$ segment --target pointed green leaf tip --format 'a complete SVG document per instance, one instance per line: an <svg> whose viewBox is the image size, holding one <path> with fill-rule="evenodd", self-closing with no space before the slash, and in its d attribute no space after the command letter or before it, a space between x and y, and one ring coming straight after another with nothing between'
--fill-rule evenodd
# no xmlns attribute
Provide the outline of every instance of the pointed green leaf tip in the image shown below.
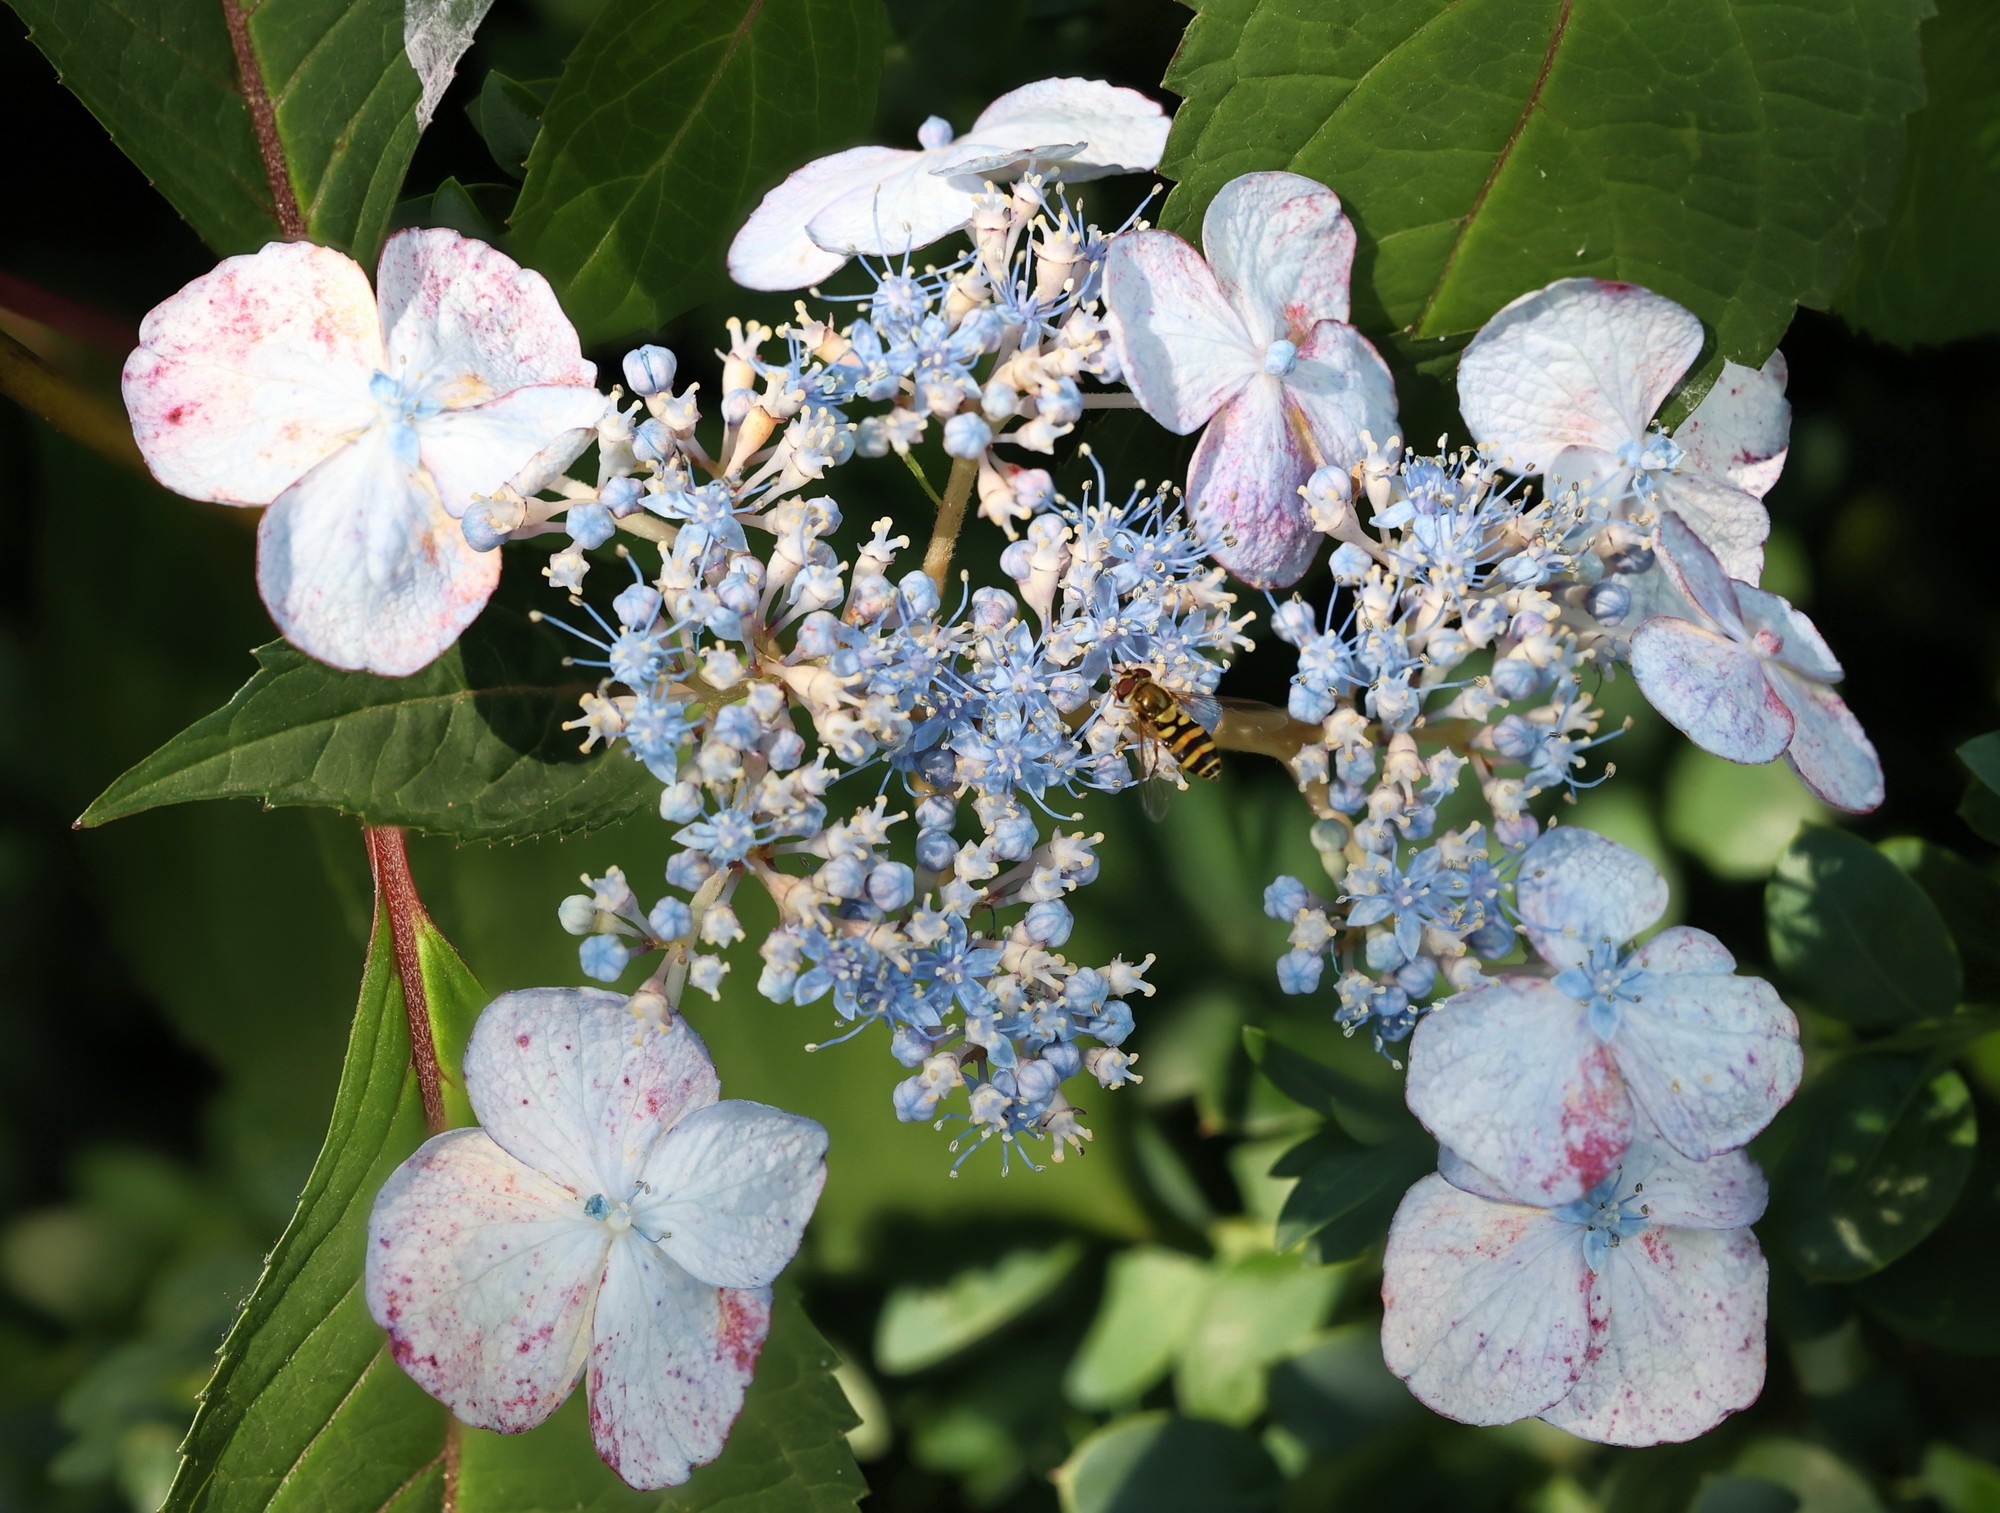
<svg viewBox="0 0 2000 1513"><path fill-rule="evenodd" d="M514 222L515 245L525 261L549 276L586 341L650 331L724 284L726 243L766 191L812 157L855 144L871 122L888 33L881 0L686 0L674 5L606 6L568 60L533 145Z"/></svg>
<svg viewBox="0 0 2000 1513"><path fill-rule="evenodd" d="M71 0L8 0L56 71L124 151L219 256L254 250L283 232L223 9L238 3L292 194L308 236L372 264L418 138L419 80L403 49L403 0L124 0L118 5Z"/></svg>
<svg viewBox="0 0 2000 1513"><path fill-rule="evenodd" d="M167 804L226 797L254 797L273 807L303 805L331 808L363 820L467 840L498 841L577 833L622 821L645 807L659 785L623 750L583 755L577 734L560 728L577 714L577 698L595 683L588 675L562 666L565 638L497 604L440 660L407 679L329 669L281 642L258 649L259 671L223 708L203 718L121 776L79 819L88 827Z"/></svg>
<svg viewBox="0 0 2000 1513"><path fill-rule="evenodd" d="M856 1420L832 1374L838 1359L788 1292L780 1289L772 1329L742 1413L722 1456L681 1488L644 1495L625 1486L595 1457L581 1392L546 1426L514 1437L460 1428L395 1365L362 1297L361 1280L369 1211L382 1181L426 1136L421 1094L411 1066L410 1032L388 925L378 919L328 1135L293 1218L224 1345L187 1441L165 1513L281 1513L334 1506L418 1513L524 1513L569 1506L604 1513L691 1513L721 1507L732 1513L845 1513L866 1490L843 1436ZM417 944L450 1123L472 1122L457 1073L466 1040L487 997L443 936L420 920Z"/></svg>
<svg viewBox="0 0 2000 1513"><path fill-rule="evenodd" d="M1342 197L1361 232L1355 282L1356 323L1373 336L1394 328L1424 339L1466 335L1515 297L1568 274L1638 281L1687 305L1709 325L1723 356L1755 365L1777 344L1798 302L1824 308L1838 290L1861 228L1882 223L1892 204L1907 114L1923 100L1917 29L1929 0L1698 0L1667 6L1577 0L1194 0L1198 13L1164 82L1183 96L1162 170L1180 181L1161 218L1166 227L1192 235L1209 200L1225 181L1250 170L1287 169L1324 181Z"/></svg>

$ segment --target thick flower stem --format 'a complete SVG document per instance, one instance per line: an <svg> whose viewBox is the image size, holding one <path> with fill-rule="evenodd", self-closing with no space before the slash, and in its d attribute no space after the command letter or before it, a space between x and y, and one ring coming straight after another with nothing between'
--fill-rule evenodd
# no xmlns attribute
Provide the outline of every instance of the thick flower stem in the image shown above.
<svg viewBox="0 0 2000 1513"><path fill-rule="evenodd" d="M129 420L110 403L70 380L12 336L0 330L0 391L65 434L106 458L143 476L150 476L133 437Z"/></svg>
<svg viewBox="0 0 2000 1513"><path fill-rule="evenodd" d="M246 102L271 196L274 216L283 239L297 241L308 237L308 228L292 184L272 102L267 91L250 30L250 7L242 0L220 0L238 71L240 88Z"/></svg>
<svg viewBox="0 0 2000 1513"><path fill-rule="evenodd" d="M938 510L932 535L926 549L923 570L942 594L957 540L977 476L978 459L961 458L954 461Z"/></svg>
<svg viewBox="0 0 2000 1513"><path fill-rule="evenodd" d="M410 1035L412 1063L417 1079L427 1127L433 1135L449 1127L443 1101L442 1077L421 966L418 930L428 917L411 875L403 832L398 828L368 826L363 831L374 881L378 922L387 918Z"/></svg>

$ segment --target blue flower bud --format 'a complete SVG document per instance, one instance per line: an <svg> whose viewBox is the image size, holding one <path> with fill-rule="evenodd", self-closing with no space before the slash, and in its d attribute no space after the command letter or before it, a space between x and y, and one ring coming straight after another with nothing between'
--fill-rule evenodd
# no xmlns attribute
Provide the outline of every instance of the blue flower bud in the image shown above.
<svg viewBox="0 0 2000 1513"><path fill-rule="evenodd" d="M1362 583L1373 561L1365 550L1351 542L1341 544L1330 556L1328 565L1335 582L1350 586Z"/></svg>
<svg viewBox="0 0 2000 1513"><path fill-rule="evenodd" d="M1395 979L1397 986L1414 998L1428 993L1434 984L1437 976L1436 962L1426 956L1419 956L1396 970Z"/></svg>
<svg viewBox="0 0 2000 1513"><path fill-rule="evenodd" d="M675 454L676 448L672 432L661 422L655 419L643 422L636 429L632 444L633 453L642 462L662 464Z"/></svg>
<svg viewBox="0 0 2000 1513"><path fill-rule="evenodd" d="M646 397L671 389L676 375L677 363L674 354L666 348L649 344L641 346L625 354L622 366L626 384L632 393Z"/></svg>
<svg viewBox="0 0 2000 1513"><path fill-rule="evenodd" d="M1491 683L1496 692L1511 702L1531 697L1542 685L1544 675L1542 670L1526 658L1510 655L1496 660L1491 673Z"/></svg>
<svg viewBox="0 0 2000 1513"><path fill-rule="evenodd" d="M1065 1080L1083 1069L1083 1057L1079 1048L1069 1041L1058 1041L1044 1048L1040 1059L1054 1071L1059 1080Z"/></svg>
<svg viewBox="0 0 2000 1513"><path fill-rule="evenodd" d="M1016 414L1020 396L1017 390L997 377L987 383L981 393L981 412L991 423L1000 424Z"/></svg>
<svg viewBox="0 0 2000 1513"><path fill-rule="evenodd" d="M925 782L938 789L948 789L956 782L957 755L945 747L934 747L922 753L916 760L916 770Z"/></svg>
<svg viewBox="0 0 2000 1513"><path fill-rule="evenodd" d="M693 892L717 870L715 862L703 851L688 849L676 853L669 861L665 870L666 881L672 886Z"/></svg>
<svg viewBox="0 0 2000 1513"><path fill-rule="evenodd" d="M1045 900L1032 906L1024 917L1024 924L1030 937L1045 947L1056 948L1064 944L1072 932L1074 921L1068 906L1060 900Z"/></svg>
<svg viewBox="0 0 2000 1513"><path fill-rule="evenodd" d="M1597 584L1589 590L1584 599L1584 607L1593 617L1606 626L1616 626L1624 620L1630 609L1632 597L1629 588L1615 580L1607 580Z"/></svg>
<svg viewBox="0 0 2000 1513"><path fill-rule="evenodd" d="M908 617L919 618L933 615L938 611L940 600L937 588L928 575L919 570L905 575L897 584Z"/></svg>
<svg viewBox="0 0 2000 1513"><path fill-rule="evenodd" d="M1281 640L1295 646L1302 646L1317 634L1317 624L1312 608L1299 599L1291 599L1280 605L1270 616L1270 624L1274 634Z"/></svg>
<svg viewBox="0 0 2000 1513"><path fill-rule="evenodd" d="M1307 994L1317 989L1323 970L1323 959L1316 953L1298 948L1284 954L1277 962L1277 977L1281 990L1288 994Z"/></svg>
<svg viewBox="0 0 2000 1513"><path fill-rule="evenodd" d="M1466 945L1482 960L1493 960L1505 955L1513 948L1515 929L1504 920L1494 917L1466 936Z"/></svg>
<svg viewBox="0 0 2000 1513"><path fill-rule="evenodd" d="M922 1076L914 1076L898 1084L892 1091L892 1104L899 1122L918 1122L929 1119L936 1111L938 1094Z"/></svg>
<svg viewBox="0 0 2000 1513"><path fill-rule="evenodd" d="M907 906L914 896L914 876L911 868L902 862L886 862L875 867L868 875L866 889L870 901L885 912L892 912Z"/></svg>
<svg viewBox="0 0 2000 1513"><path fill-rule="evenodd" d="M483 500L476 500L467 507L460 523L467 544L475 551L482 553L498 549L509 537L509 530L501 525L491 504Z"/></svg>
<svg viewBox="0 0 2000 1513"><path fill-rule="evenodd" d="M806 616L800 623L795 642L799 655L809 659L831 656L839 647L842 628L839 619L826 610L816 610Z"/></svg>
<svg viewBox="0 0 2000 1513"><path fill-rule="evenodd" d="M1393 931L1385 929L1367 936L1364 951L1366 962L1371 970L1380 973L1390 972L1404 964L1406 957Z"/></svg>
<svg viewBox="0 0 2000 1513"><path fill-rule="evenodd" d="M651 627L658 615L662 600L658 591L645 584L634 583L616 596L613 601L613 609L621 625L633 630L644 630Z"/></svg>
<svg viewBox="0 0 2000 1513"><path fill-rule="evenodd" d="M1312 907L1316 901L1313 895L1298 878L1281 874L1267 886L1263 894L1263 910L1268 917L1288 923L1302 910Z"/></svg>
<svg viewBox="0 0 2000 1513"><path fill-rule="evenodd" d="M588 895L579 894L566 897L559 906L558 916L563 930L575 936L586 936L594 931L598 912L594 899Z"/></svg>
<svg viewBox="0 0 2000 1513"><path fill-rule="evenodd" d="M1541 745L1542 733L1535 725L1518 715L1509 714L1492 728L1491 741L1495 752L1502 757L1512 761L1524 760Z"/></svg>
<svg viewBox="0 0 2000 1513"><path fill-rule="evenodd" d="M609 509L598 503L580 503L571 506L565 518L565 526L571 538L580 547L587 550L602 546L616 534L616 523Z"/></svg>
<svg viewBox="0 0 2000 1513"><path fill-rule="evenodd" d="M667 896L660 899L648 914L648 923L655 936L663 941L671 941L691 935L694 928L692 912L687 903L677 897Z"/></svg>
<svg viewBox="0 0 2000 1513"><path fill-rule="evenodd" d="M975 459L983 455L992 444L993 432L989 423L978 413L968 411L953 415L943 427L943 446L948 455L961 459Z"/></svg>
<svg viewBox="0 0 2000 1513"><path fill-rule="evenodd" d="M704 812L705 802L701 789L691 782L678 781L663 789L659 805L660 818L671 823L687 823L695 820Z"/></svg>
<svg viewBox="0 0 2000 1513"><path fill-rule="evenodd" d="M620 475L607 480L599 490L599 500L617 520L627 518L642 508L647 493L638 479Z"/></svg>
<svg viewBox="0 0 2000 1513"><path fill-rule="evenodd" d="M579 960L582 973L594 980L607 983L616 981L622 974L630 960L630 951L619 937L612 935L594 935L581 942L579 949Z"/></svg>
<svg viewBox="0 0 2000 1513"><path fill-rule="evenodd" d="M819 869L814 880L818 887L833 897L845 900L858 898L864 892L867 881L867 864L860 858L849 856L838 856L829 860Z"/></svg>
<svg viewBox="0 0 2000 1513"><path fill-rule="evenodd" d="M949 795L934 794L923 797L917 805L914 814L918 826L925 830L949 830L955 822L957 811L956 803Z"/></svg>

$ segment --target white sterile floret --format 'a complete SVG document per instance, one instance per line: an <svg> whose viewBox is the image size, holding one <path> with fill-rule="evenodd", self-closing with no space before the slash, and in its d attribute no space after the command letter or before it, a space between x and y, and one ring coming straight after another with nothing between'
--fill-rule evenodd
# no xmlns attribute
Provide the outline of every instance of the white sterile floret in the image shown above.
<svg viewBox="0 0 2000 1513"><path fill-rule="evenodd" d="M1756 1400L1764 1381L1768 1269L1749 1225L1763 1214L1768 1190L1759 1169L1739 1152L1694 1163L1642 1130L1619 1168L1585 1196L1564 1205L1516 1188L1444 1149L1437 1174L1423 1178L1405 1196L1392 1224L1384 1260L1382 1341L1385 1362L1432 1409L1469 1424L1490 1425L1536 1416L1581 1438L1636 1447L1692 1439Z"/></svg>
<svg viewBox="0 0 2000 1513"><path fill-rule="evenodd" d="M813 1120L751 1102L719 1101L716 1073L702 1040L679 1018L664 1028L636 1019L625 995L588 989L540 989L504 994L482 1013L464 1057L465 1090L483 1127L454 1130L429 1139L382 1187L370 1218L365 1284L368 1305L404 1371L468 1425L515 1433L545 1421L586 1374L593 1439L602 1458L628 1483L643 1490L678 1484L719 1452L739 1410L770 1323L770 1283L792 1258L825 1179L826 1131Z"/></svg>
<svg viewBox="0 0 2000 1513"><path fill-rule="evenodd" d="M1808 788L1832 806L1858 813L1876 808L1885 796L1880 760L1856 717L1829 685L1841 678L1841 667L1811 621L1778 596L1731 578L1694 532L1672 517L1662 522L1657 549L1666 582L1678 593L1680 613L1656 614L1633 634L1630 656L1637 683L1654 707L1698 745L1733 762L1756 764L1784 757Z"/></svg>
<svg viewBox="0 0 2000 1513"><path fill-rule="evenodd" d="M1573 277L1515 299L1484 326L1459 359L1458 384L1461 409L1478 445L1510 472L1542 476L1551 497L1575 486L1631 518L1650 516L1659 505L1684 519L1739 580L1757 581L1770 520L1761 499L1780 475L1788 448L1790 419L1784 359L1775 353L1760 371L1727 362L1720 380L1671 438L1648 426L1703 347L1702 322L1682 305L1637 285Z"/></svg>
<svg viewBox="0 0 2000 1513"><path fill-rule="evenodd" d="M302 242L272 243L257 253L229 258L150 312L123 373L124 396L141 452L162 484L194 499L266 507L257 542L259 591L285 638L326 663L398 676L417 671L449 646L477 615L499 581L500 555L471 547L458 522L476 497L494 494L519 474L550 475L580 455L608 404L548 283L492 248L444 229L398 233L384 246L373 293L360 266L339 252Z"/></svg>
<svg viewBox="0 0 2000 1513"><path fill-rule="evenodd" d="M1194 519L1215 559L1244 581L1260 587L1286 586L1305 574L1320 539L1300 490L1320 466L1351 469L1369 452L1364 432L1385 438L1395 430L1395 398L1390 373L1372 345L1347 323L1349 282L1356 237L1334 192L1297 174L1266 172L1241 176L1220 189L1204 216L1201 252L1171 232L1144 229L1114 239L1105 257L1104 288L1114 346L1127 383L1145 411L1177 435L1208 426L1190 464L1186 488Z"/></svg>
<svg viewBox="0 0 2000 1513"><path fill-rule="evenodd" d="M1668 889L1653 867L1636 852L1588 831L1563 826L1550 832L1523 853L1515 892L1521 922L1536 952L1558 972L1551 978L1512 973L1444 1000L1419 1022L1412 1040L1406 1096L1410 1107L1438 1139L1524 1197L1551 1204L1575 1201L1617 1171L1641 1121L1655 1124L1666 1141L1694 1161L1740 1147L1763 1129L1799 1086L1802 1064L1796 1019L1767 982L1734 974L1735 961L1716 938L1689 926L1665 929L1635 951L1628 944L1664 913Z"/></svg>
<svg viewBox="0 0 2000 1513"><path fill-rule="evenodd" d="M1164 148L1169 122L1160 106L1133 90L1085 79L1046 79L1010 92L987 106L964 137L955 137L948 122L933 115L919 131L919 149L861 146L810 162L769 192L736 235L727 254L730 275L745 288L773 290L803 288L833 274L854 254L899 254L929 245L970 222L987 181L1010 177L1032 162L1072 184L1113 172L1152 170Z"/></svg>

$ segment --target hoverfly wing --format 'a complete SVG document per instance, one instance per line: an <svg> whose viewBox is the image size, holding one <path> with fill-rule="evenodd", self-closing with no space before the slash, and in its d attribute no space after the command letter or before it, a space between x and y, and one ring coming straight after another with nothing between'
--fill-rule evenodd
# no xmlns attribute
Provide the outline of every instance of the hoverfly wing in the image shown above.
<svg viewBox="0 0 2000 1513"><path fill-rule="evenodd" d="M1177 694L1176 698L1182 712L1212 735L1220 723L1224 709L1223 701L1213 696L1193 694Z"/></svg>

